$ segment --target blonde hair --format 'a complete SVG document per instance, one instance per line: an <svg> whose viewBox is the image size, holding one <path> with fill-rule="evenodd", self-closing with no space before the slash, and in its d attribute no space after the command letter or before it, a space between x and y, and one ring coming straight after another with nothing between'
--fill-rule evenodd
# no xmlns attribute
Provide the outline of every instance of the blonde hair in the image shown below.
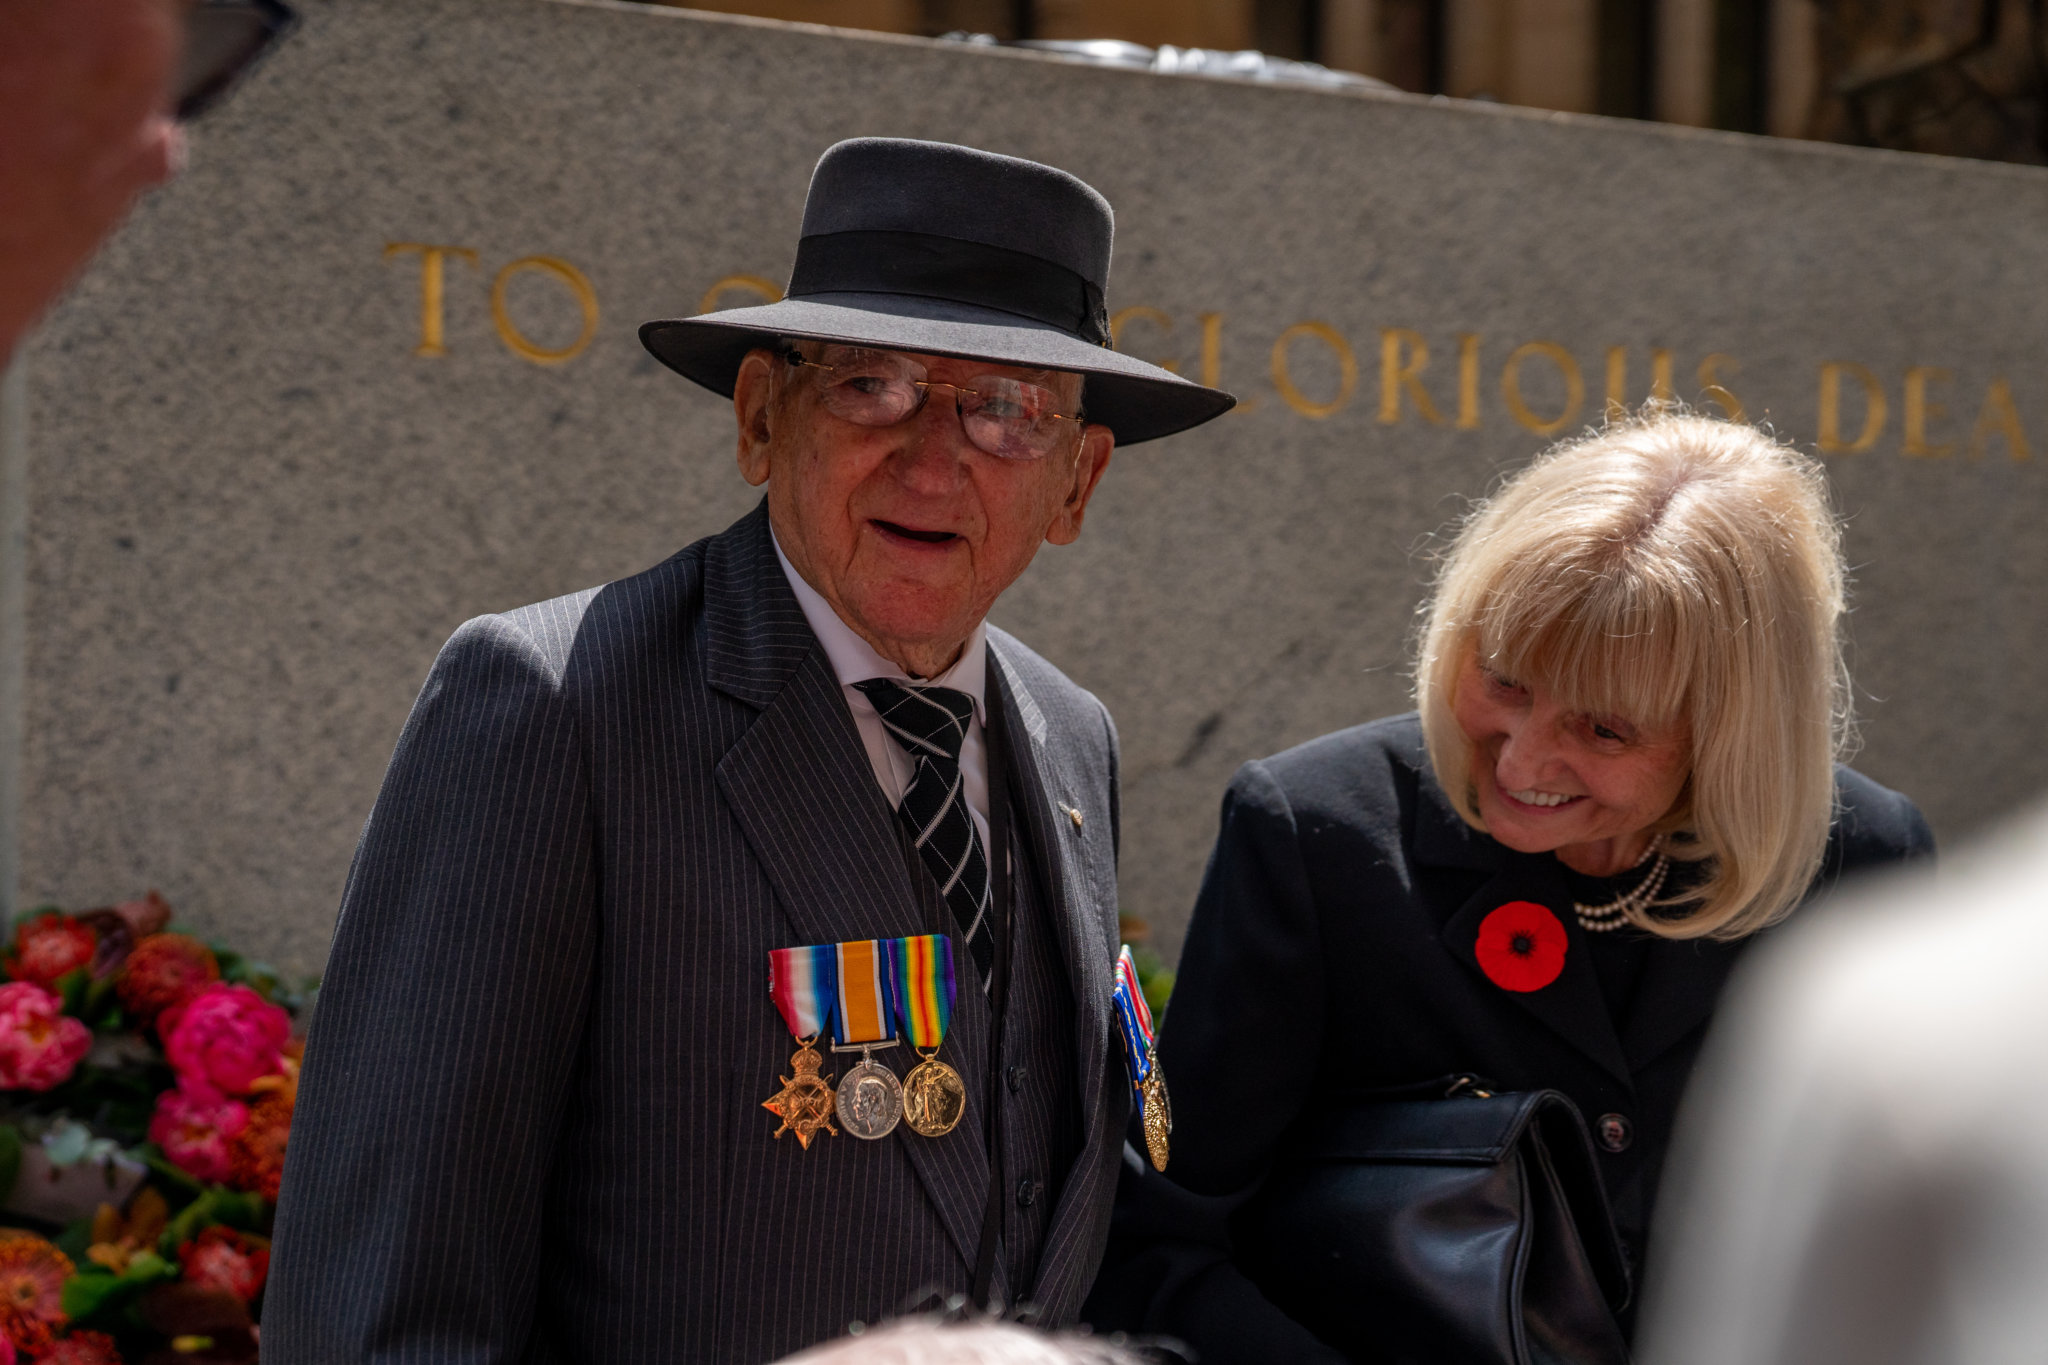
<svg viewBox="0 0 2048 1365"><path fill-rule="evenodd" d="M1820 868L1834 811L1833 766L1850 742L1850 694L1839 629L1845 593L1837 523L1818 464L1748 425L1655 407L1546 452L1473 512L1458 530L1425 609L1415 684L1428 753L1444 791L1466 822L1484 829L1473 799L1471 746L1452 714L1453 688L1466 659L1549 691L1567 706L1655 727L1683 721L1690 730L1690 776L1676 805L1658 826L1673 857L1703 863L1704 877L1682 897L1631 917L1640 927L1667 938L1742 938L1790 914Z"/></svg>

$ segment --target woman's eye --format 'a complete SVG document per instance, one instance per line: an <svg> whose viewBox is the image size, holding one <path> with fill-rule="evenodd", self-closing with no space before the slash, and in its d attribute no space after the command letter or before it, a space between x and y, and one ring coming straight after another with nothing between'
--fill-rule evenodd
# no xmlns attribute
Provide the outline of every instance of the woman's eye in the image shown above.
<svg viewBox="0 0 2048 1365"><path fill-rule="evenodd" d="M1521 689L1518 683L1490 670L1485 670L1485 677L1489 687L1501 693L1510 694L1519 692Z"/></svg>

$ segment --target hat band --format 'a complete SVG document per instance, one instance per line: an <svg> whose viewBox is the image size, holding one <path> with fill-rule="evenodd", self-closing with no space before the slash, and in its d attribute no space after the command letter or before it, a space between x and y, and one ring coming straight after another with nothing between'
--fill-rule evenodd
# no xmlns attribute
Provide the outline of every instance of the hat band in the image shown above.
<svg viewBox="0 0 2048 1365"><path fill-rule="evenodd" d="M790 298L826 293L855 292L909 295L987 307L1053 325L1096 345L1109 345L1108 319L1101 289L1075 271L1028 253L955 238L899 230L858 230L802 237L787 293Z"/></svg>

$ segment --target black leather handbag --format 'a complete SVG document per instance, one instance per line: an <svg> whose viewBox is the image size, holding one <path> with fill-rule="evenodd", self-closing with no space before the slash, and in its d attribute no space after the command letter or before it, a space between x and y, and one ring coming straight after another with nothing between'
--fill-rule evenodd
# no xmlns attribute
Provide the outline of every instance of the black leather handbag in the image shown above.
<svg viewBox="0 0 2048 1365"><path fill-rule="evenodd" d="M1629 1353L1616 1317L1630 1296L1628 1270L1611 1219L1585 1123L1568 1097L1551 1090L1497 1094L1463 1076L1433 1089L1438 1098L1359 1098L1338 1106L1278 1162L1264 1187L1234 1220L1238 1264L1274 1303L1353 1360L1405 1365L1625 1365Z"/></svg>

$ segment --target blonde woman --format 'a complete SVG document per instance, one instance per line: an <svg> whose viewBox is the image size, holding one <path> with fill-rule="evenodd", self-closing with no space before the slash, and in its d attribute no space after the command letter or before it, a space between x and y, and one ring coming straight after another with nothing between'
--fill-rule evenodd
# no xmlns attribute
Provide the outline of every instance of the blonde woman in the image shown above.
<svg viewBox="0 0 2048 1365"><path fill-rule="evenodd" d="M1746 425L1656 412L1551 451L1506 484L1460 528L1427 608L1416 673L1417 713L1376 721L1244 766L1224 799L1221 831L1192 920L1160 1049L1175 1108L1171 1180L1196 1196L1240 1196L1286 1160L1291 1135L1313 1128L1333 1094L1475 1073L1506 1089L1557 1088L1575 1101L1591 1128L1618 1230L1633 1261L1646 1242L1675 1112L1724 981L1746 942L1841 874L1932 852L1932 834L1912 802L1839 764L1850 702L1839 633L1844 587L1836 524L1816 465ZM1144 1300L1142 1325L1189 1340L1206 1364L1336 1357L1270 1305L1229 1263L1224 1241L1123 1238L1098 1300Z"/></svg>

